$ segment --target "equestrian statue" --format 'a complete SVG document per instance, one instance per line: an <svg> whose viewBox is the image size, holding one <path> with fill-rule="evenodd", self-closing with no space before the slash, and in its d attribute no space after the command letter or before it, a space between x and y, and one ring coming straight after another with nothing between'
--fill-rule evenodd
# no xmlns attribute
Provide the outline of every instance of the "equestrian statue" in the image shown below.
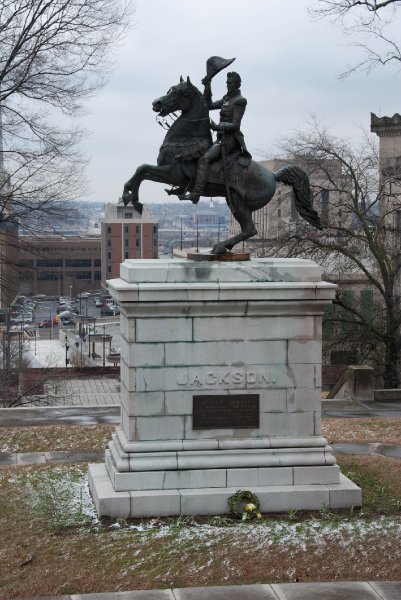
<svg viewBox="0 0 401 600"><path fill-rule="evenodd" d="M160 150L156 165L143 164L137 168L135 173L124 186L122 198L125 205L131 202L138 212L142 213L143 206L139 200L139 188L142 181L147 180L172 185L171 189L165 191L170 195L176 195L181 200L188 200L196 204L201 196L214 197L224 197L233 216L240 226L240 233L215 244L210 253L220 255L230 252L235 245L256 235L257 231L251 214L269 203L275 192L277 181L292 186L296 208L301 216L314 227L321 229L320 219L312 204L312 197L307 174L296 165L288 165L275 172L271 172L259 163L252 160L240 128L247 102L241 93L241 79L237 72L228 72L227 77L227 92L222 99L212 102L211 79L235 60L214 56L207 60L207 74L202 81L204 88L203 95L189 79L184 80L181 76L180 82L169 89L167 94L153 101L153 109L161 119L180 111L182 112L168 129ZM220 121L217 125L209 116L209 110L220 109ZM213 141L211 130L217 132L217 139Z"/></svg>

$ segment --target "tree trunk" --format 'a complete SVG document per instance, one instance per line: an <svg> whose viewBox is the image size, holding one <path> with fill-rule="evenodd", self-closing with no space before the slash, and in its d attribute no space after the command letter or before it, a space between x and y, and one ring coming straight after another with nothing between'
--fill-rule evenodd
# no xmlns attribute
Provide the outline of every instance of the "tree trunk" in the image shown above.
<svg viewBox="0 0 401 600"><path fill-rule="evenodd" d="M398 388L400 385L400 350L399 345L397 342L397 335L395 331L394 334L389 334L386 340L385 349L385 360L383 376L383 383L385 388Z"/></svg>

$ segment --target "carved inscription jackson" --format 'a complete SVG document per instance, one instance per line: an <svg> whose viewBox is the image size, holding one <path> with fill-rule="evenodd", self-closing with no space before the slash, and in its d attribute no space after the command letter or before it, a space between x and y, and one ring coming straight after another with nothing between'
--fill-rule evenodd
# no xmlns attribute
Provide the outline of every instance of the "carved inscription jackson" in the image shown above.
<svg viewBox="0 0 401 600"><path fill-rule="evenodd" d="M184 387L213 387L232 386L255 385L276 384L276 377L275 373L270 371L220 369L212 370L199 370L183 371L177 379L177 385Z"/></svg>

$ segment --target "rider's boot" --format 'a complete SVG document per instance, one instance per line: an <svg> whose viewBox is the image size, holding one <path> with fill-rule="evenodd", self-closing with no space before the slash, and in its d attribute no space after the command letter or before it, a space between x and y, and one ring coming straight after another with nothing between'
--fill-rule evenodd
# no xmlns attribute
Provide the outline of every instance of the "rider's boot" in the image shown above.
<svg viewBox="0 0 401 600"><path fill-rule="evenodd" d="M192 191L186 194L179 196L179 200L189 200L196 204L198 203L201 195L207 182L208 170L208 164L207 160L200 158L198 164L194 187Z"/></svg>

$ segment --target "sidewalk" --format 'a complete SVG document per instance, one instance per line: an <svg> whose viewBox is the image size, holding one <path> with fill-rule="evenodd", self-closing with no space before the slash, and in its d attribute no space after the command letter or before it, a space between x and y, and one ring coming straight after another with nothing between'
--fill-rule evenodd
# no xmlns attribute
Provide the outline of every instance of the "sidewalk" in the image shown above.
<svg viewBox="0 0 401 600"><path fill-rule="evenodd" d="M223 586L195 588L176 588L164 590L144 590L110 593L103 593L37 597L25 598L20 600L401 600L401 582L385 582L330 582L244 585L240 586Z"/></svg>
<svg viewBox="0 0 401 600"><path fill-rule="evenodd" d="M57 395L55 401L55 406L77 406L81 407L94 406L112 406L120 404L120 380L116 377L108 377L102 374L102 376L87 378L81 378L57 381L48 380L49 387L57 389Z"/></svg>

